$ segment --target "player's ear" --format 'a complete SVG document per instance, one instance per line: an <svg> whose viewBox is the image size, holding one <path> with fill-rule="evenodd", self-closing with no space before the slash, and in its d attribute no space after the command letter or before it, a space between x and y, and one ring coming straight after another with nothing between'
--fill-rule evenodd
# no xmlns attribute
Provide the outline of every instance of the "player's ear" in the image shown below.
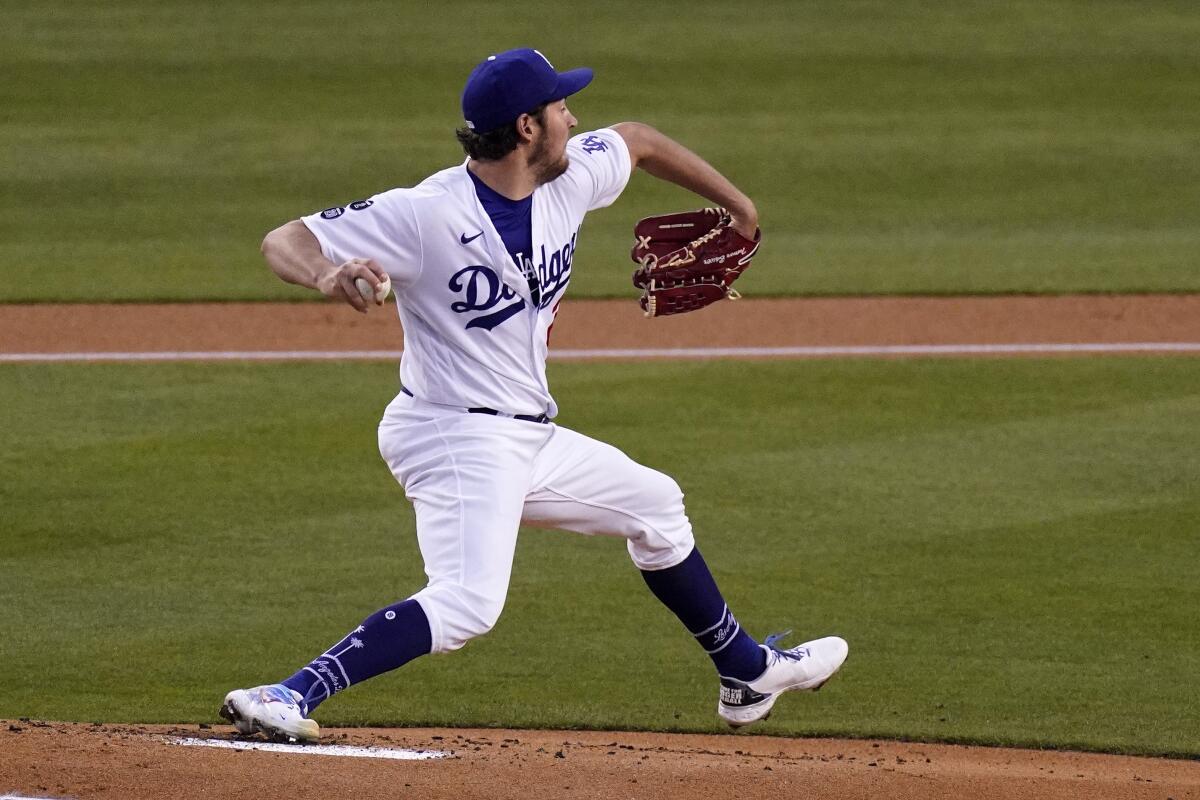
<svg viewBox="0 0 1200 800"><path fill-rule="evenodd" d="M518 134L522 140L531 141L533 138L537 120L534 116L526 113L521 115L515 122Z"/></svg>

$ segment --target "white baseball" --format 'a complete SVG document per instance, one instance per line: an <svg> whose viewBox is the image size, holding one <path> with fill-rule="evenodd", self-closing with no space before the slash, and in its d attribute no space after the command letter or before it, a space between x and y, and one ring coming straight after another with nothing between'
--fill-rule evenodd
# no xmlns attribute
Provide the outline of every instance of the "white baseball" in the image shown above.
<svg viewBox="0 0 1200 800"><path fill-rule="evenodd" d="M369 281L361 277L355 279L355 285L362 297L369 302L373 302L377 305L382 305L390 293L392 288L390 277L385 276L377 290L373 290Z"/></svg>

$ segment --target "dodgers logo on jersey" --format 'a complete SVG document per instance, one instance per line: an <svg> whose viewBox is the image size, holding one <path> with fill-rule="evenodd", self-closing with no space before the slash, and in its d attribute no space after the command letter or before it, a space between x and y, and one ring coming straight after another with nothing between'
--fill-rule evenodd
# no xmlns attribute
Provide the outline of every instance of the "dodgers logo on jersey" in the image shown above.
<svg viewBox="0 0 1200 800"><path fill-rule="evenodd" d="M570 280L573 255L576 245L578 233L578 228L568 244L551 252L548 259L544 244L540 249L540 263L535 266L539 278L541 290L541 308L546 308L554 302L555 297L565 289Z"/></svg>
<svg viewBox="0 0 1200 800"><path fill-rule="evenodd" d="M592 153L605 152L609 149L609 145L599 137L594 135L588 135L581 140L581 145L584 151L590 154Z"/></svg>
<svg viewBox="0 0 1200 800"><path fill-rule="evenodd" d="M490 331L507 321L527 307L526 301L512 288L506 284L492 267L473 263L452 274L447 287L462 298L451 303L450 309L458 315L483 311L488 313L474 317L465 325L466 329L482 329ZM569 283L574 252L579 234L577 228L569 242L550 252L543 244L540 248L540 259L536 264L531 257L520 254L527 273L537 273L540 292L539 310L551 306Z"/></svg>
<svg viewBox="0 0 1200 800"><path fill-rule="evenodd" d="M448 283L450 290L463 295L463 299L452 303L450 309L459 314L477 311L487 311L506 301L516 300L495 312L472 318L466 325L467 329L480 328L490 331L521 311L525 306L525 300L517 296L515 290L503 283L492 268L482 265L468 265L454 274Z"/></svg>

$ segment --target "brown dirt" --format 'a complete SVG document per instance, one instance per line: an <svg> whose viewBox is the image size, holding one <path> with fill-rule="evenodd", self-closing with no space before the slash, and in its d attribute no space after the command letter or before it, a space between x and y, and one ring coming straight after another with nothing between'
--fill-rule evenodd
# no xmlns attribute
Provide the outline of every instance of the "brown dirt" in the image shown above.
<svg viewBox="0 0 1200 800"><path fill-rule="evenodd" d="M718 304L699 313L652 320L644 319L632 301L568 301L563 304L551 338L554 349L832 345L1129 342L1200 342L1200 295L1146 295L1139 296L763 299ZM230 303L226 304L0 305L0 353L276 350L397 350L403 337L393 310L384 307L362 316L346 306L316 303Z"/></svg>
<svg viewBox="0 0 1200 800"><path fill-rule="evenodd" d="M909 798L957 800L1081 798L1181 800L1200 797L1200 763L1089 754L886 742L672 734L508 730L350 729L326 731L326 740L337 744L450 751L450 759L415 762L185 747L170 743L169 737L235 738L231 728L200 729L195 726L112 726L0 721L0 789L28 795L136 800L171 797L262 798L266 797L457 798L544 800L551 798L869 798Z"/></svg>
<svg viewBox="0 0 1200 800"><path fill-rule="evenodd" d="M661 800L720 797L896 798L996 800L1003 798L1200 799L1200 762L1041 751L882 742L636 733L397 729L326 729L326 743L450 750L455 756L446 760L411 762L183 747L167 742L167 735L234 738L232 728L89 725L0 720L0 791L42 797L149 798L174 797L261 798L265 797L580 798L651 798ZM579 301L564 303L552 340L556 349L919 344L1200 342L1200 295L764 300L720 304L699 314L645 321L630 301ZM0 305L0 353L292 350L397 350L403 342L393 311L380 308L365 316L331 304Z"/></svg>

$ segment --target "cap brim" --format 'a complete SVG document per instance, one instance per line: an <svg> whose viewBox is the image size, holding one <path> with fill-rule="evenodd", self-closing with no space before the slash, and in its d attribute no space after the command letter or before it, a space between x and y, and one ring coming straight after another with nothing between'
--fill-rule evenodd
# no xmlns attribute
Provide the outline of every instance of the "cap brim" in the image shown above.
<svg viewBox="0 0 1200 800"><path fill-rule="evenodd" d="M562 99L574 94L586 87L593 80L593 69L585 67L558 73L558 81L553 99Z"/></svg>

